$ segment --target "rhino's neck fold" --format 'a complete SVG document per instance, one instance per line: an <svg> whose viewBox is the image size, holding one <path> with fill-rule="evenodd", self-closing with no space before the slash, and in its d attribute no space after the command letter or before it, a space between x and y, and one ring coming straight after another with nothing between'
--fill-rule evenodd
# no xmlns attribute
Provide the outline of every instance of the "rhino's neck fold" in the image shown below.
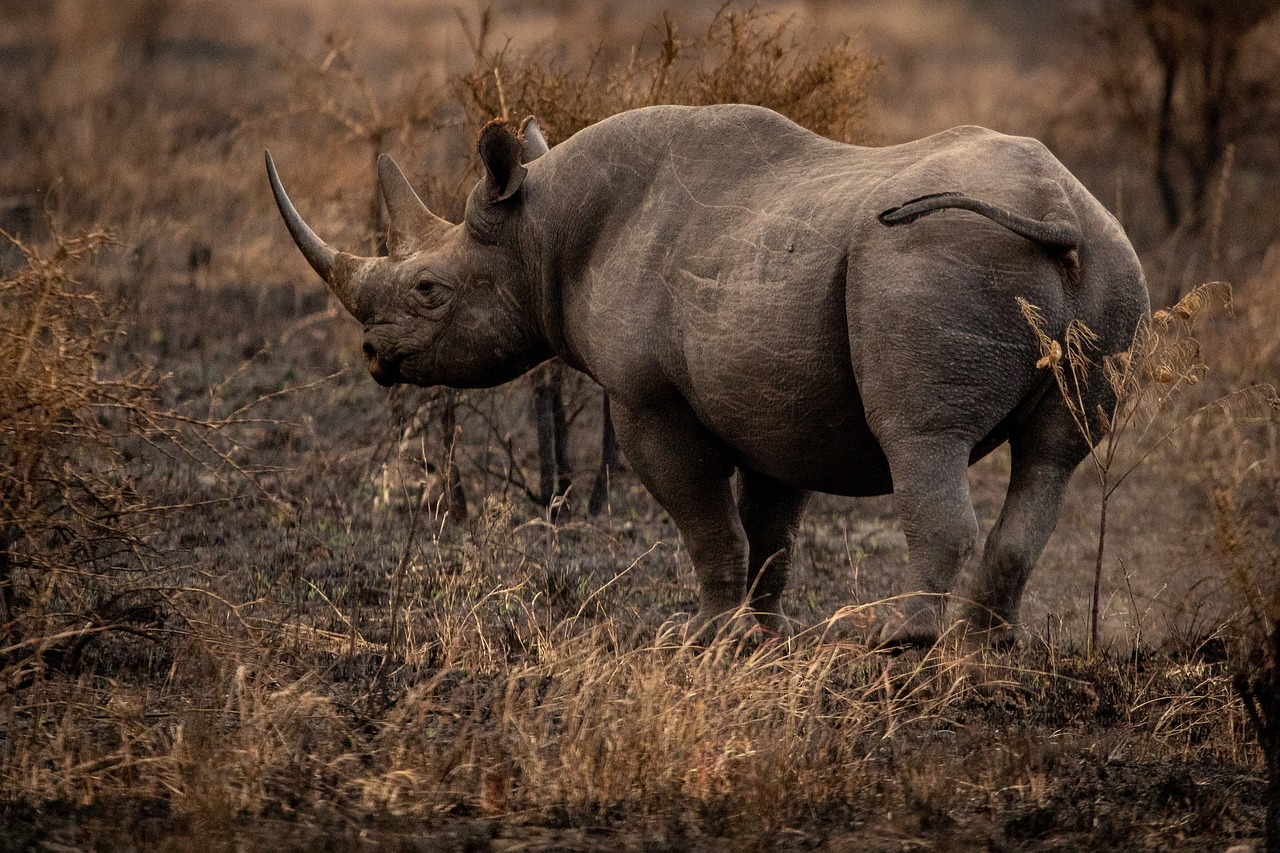
<svg viewBox="0 0 1280 853"><path fill-rule="evenodd" d="M534 326L534 332L547 352L538 362L559 356L576 368L582 369L570 352L564 331L564 312L563 289L566 283L561 273L565 253L575 250L566 244L556 222L557 214L542 210L542 196L537 191L537 170L532 170L524 186L524 225L517 238L519 255L527 290L521 297L526 315Z"/></svg>

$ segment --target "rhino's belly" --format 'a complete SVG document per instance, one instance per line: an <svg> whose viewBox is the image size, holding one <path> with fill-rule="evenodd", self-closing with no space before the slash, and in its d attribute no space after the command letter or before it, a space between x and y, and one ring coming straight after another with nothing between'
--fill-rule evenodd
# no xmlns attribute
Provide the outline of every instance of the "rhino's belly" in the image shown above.
<svg viewBox="0 0 1280 853"><path fill-rule="evenodd" d="M704 396L695 405L704 424L724 442L737 464L789 484L814 491L853 496L886 494L893 490L887 460L867 424L862 404L850 370L801 377L762 373L735 386L725 386L721 395Z"/></svg>
<svg viewBox="0 0 1280 853"><path fill-rule="evenodd" d="M876 440L863 424L860 430L855 424L836 421L823 424L804 424L790 435L765 442L741 439L730 446L739 465L765 474L783 482L813 491L852 496L880 495L892 492L893 488L887 461Z"/></svg>

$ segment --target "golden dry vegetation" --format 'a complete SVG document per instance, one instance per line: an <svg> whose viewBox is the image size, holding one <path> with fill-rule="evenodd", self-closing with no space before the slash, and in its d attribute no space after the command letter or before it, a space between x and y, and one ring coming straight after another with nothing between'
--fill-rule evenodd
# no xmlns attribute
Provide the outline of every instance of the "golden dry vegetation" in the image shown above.
<svg viewBox="0 0 1280 853"><path fill-rule="evenodd" d="M1280 718L1274 630L1280 507L1274 384L1280 363L1280 234L1272 203L1280 184L1280 97L1272 91L1280 23L1262 4L1209 76L1173 79L1170 103L1161 101L1170 46L1218 57L1175 17L1140 18L1153 3L1079 2L1048 13L1032 2L787 3L756 7L563 0L456 7L431 0L374 2L0 1L0 481L0 849L223 849L632 850L1211 849L1262 842L1269 772L1256 738ZM475 175L471 146L484 120L537 113L553 143L615 111L649 103L762 102L833 138L879 145L970 122L1041 138L1124 221L1145 263L1157 311L1128 355L1092 364L1086 328L1042 347L1068 398L1078 370L1105 370L1121 396L1094 457L1079 468L1061 522L1028 588L1021 644L995 653L947 640L928 652L879 651L865 639L878 605L904 588L905 548L888 499L818 499L803 524L788 602L798 633L789 644L723 639L702 647L681 643L677 614L694 606L693 579L673 525L624 466L612 474L602 514L586 511L602 448L599 390L567 372L484 392L377 388L363 371L358 331L291 245L269 196L260 157L269 146L307 221L337 246L371 252L383 223L372 179L376 154L393 153L434 211L454 218ZM546 487L532 411L550 387L563 403L566 491ZM989 528L1003 498L1008 459L999 452L971 469L978 519Z"/></svg>

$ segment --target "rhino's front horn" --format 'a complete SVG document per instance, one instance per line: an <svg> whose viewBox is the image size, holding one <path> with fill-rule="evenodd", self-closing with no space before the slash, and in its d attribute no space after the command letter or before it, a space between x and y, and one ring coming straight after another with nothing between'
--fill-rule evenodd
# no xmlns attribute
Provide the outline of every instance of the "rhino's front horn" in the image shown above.
<svg viewBox="0 0 1280 853"><path fill-rule="evenodd" d="M266 150L265 155L266 167L274 197L286 225L293 239L310 265L327 282L331 282L338 254L326 244L302 219L291 202L280 181L270 153Z"/></svg>

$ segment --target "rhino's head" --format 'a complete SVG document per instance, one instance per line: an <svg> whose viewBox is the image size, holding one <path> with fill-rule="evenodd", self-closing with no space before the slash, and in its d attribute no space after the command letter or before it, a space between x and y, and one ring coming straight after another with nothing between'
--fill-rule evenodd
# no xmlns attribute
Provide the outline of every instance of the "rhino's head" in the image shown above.
<svg viewBox="0 0 1280 853"><path fill-rule="evenodd" d="M530 266L520 254L526 163L546 152L546 144L536 123L527 118L518 137L500 122L489 123L478 138L478 150L486 172L468 199L464 222L456 226L429 212L392 158L384 154L378 159L379 187L389 215L388 257L361 257L333 250L302 220L282 186L268 151L266 165L274 196L292 237L312 267L326 281L347 310L365 326L363 350L372 377L382 385L404 382L427 386L488 387L514 378L551 355L531 297L535 284Z"/></svg>

